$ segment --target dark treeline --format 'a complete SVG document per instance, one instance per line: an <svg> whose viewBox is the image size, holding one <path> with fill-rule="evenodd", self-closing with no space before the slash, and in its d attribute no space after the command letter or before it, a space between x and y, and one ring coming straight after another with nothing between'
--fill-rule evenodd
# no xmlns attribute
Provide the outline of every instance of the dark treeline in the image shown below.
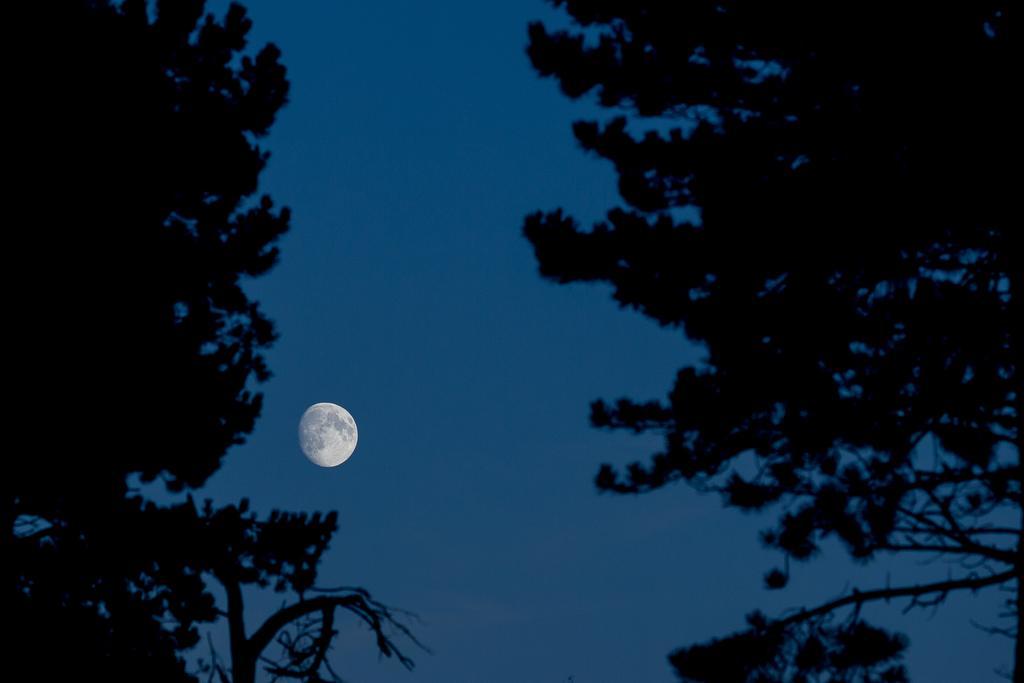
<svg viewBox="0 0 1024 683"><path fill-rule="evenodd" d="M723 497L728 506L761 513L770 520L762 541L782 554L779 568L766 568L766 588L784 589L792 563L811 560L827 537L837 538L858 561L890 553L942 556L951 561L923 568L915 584L856 587L826 605L807 605L781 616L752 611L747 629L672 652L670 662L681 680L693 681L903 681L906 638L869 625L859 617L862 604L885 600L913 607L937 605L956 591L1003 590L1008 596L1005 613L992 615L992 636L1013 638L1016 669L1002 674L1024 682L1022 497L1024 396L1024 242L1016 212L1018 80L1010 59L1010 7L1002 1L932 3L552 0L572 21L565 29L530 25L528 54L539 74L555 78L568 97L591 95L609 112L606 121L578 121L572 130L584 150L614 164L623 205L587 231L562 211L529 215L524 226L544 276L558 282L610 282L616 301L680 332L707 350L707 362L680 370L665 400L594 402L591 421L598 427L664 434L664 448L625 469L603 465L595 479L600 490L636 495L682 480Z"/></svg>
<svg viewBox="0 0 1024 683"><path fill-rule="evenodd" d="M260 413L261 397L252 387L270 374L261 354L275 338L274 328L240 286L242 278L264 275L277 261L276 241L289 227L289 212L255 191L269 154L259 145L286 100L289 84L276 46L246 50L250 22L243 7L233 4L223 17L204 16L204 0L25 2L12 29L28 38L16 70L14 143L20 219L8 224L8 299L14 310L7 331L16 432L26 438L13 449L0 489L5 680L189 681L203 679L246 683L264 668L270 675L311 681L334 675L328 656L336 611L344 609L369 625L381 653L412 665L391 638L410 635L387 608L360 588L316 593L317 565L337 527L335 513L250 513L247 501L220 509L192 502L159 506L132 488L133 481L155 482L173 493L197 489L218 469L228 448L243 441ZM242 596L245 588L282 592L291 602L246 634ZM198 670L195 655L204 625L226 624L230 648ZM227 602L218 605L212 588L218 585Z"/></svg>

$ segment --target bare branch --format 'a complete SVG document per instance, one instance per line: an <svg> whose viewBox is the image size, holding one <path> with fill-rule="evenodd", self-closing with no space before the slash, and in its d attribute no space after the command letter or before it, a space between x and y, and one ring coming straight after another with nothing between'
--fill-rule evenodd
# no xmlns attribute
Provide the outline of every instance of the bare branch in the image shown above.
<svg viewBox="0 0 1024 683"><path fill-rule="evenodd" d="M1017 578L1017 569L1013 569L986 577L974 577L900 588L887 588L861 592L855 589L852 594L829 602L809 610L802 610L778 621L784 625L797 623L829 613L835 610L849 605L860 606L865 603L877 600L887 600L904 597L915 598L915 604L932 604L932 601L921 602L916 599L926 595L939 594L940 601L949 592L966 589L975 590L984 587L998 584Z"/></svg>
<svg viewBox="0 0 1024 683"><path fill-rule="evenodd" d="M980 555L1002 563L1012 565L1016 563L1015 553L1012 551L974 544L966 545L933 545L914 543L905 543L903 544L883 544L878 547L882 550L897 552L907 551L912 552L934 552L948 554Z"/></svg>
<svg viewBox="0 0 1024 683"><path fill-rule="evenodd" d="M1013 627L996 627L986 626L972 619L970 621L971 625L989 635L997 635L1007 637L1013 639L1016 635L1016 629Z"/></svg>
<svg viewBox="0 0 1024 683"><path fill-rule="evenodd" d="M253 634L248 643L251 652L260 653L269 645L275 634L288 624L307 615L320 611L325 613L336 608L343 608L355 614L371 627L376 636L378 648L386 656L394 656L408 669L412 669L414 665L413 661L405 655L385 632L385 626L391 626L400 632L421 648L426 649L412 634L409 629L395 619L388 607L372 599L366 591L360 590L354 594L317 597L310 600L302 601L282 609L269 617Z"/></svg>
<svg viewBox="0 0 1024 683"><path fill-rule="evenodd" d="M221 683L231 683L230 678L220 662L220 659L213 643L212 636L207 632L207 639L210 652L211 660L209 677L207 683L215 683L215 674Z"/></svg>
<svg viewBox="0 0 1024 683"><path fill-rule="evenodd" d="M274 665L266 668L268 672L275 676L294 678L305 678L317 672L324 662L332 640L336 633L333 629L334 615L334 607L322 609L321 625L314 646L316 651L313 655L313 660L309 665L303 668L291 668ZM309 656L305 652L286 647L293 656L293 661L301 661Z"/></svg>

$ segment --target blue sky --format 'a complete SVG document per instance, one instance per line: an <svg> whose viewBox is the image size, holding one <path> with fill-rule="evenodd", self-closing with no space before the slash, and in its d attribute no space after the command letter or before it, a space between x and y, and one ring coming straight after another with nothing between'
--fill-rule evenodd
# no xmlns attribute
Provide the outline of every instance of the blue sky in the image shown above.
<svg viewBox="0 0 1024 683"><path fill-rule="evenodd" d="M761 591L761 576L777 559L759 548L756 533L768 520L742 515L681 485L638 498L599 495L591 482L600 462L626 463L656 449L657 439L597 432L587 424L588 403L597 397L662 397L679 366L700 356L680 335L615 305L604 286L561 287L541 280L521 227L525 213L561 206L588 222L618 202L612 168L578 149L570 132L571 121L595 113L591 103L572 103L533 72L524 53L528 20L558 16L539 0L509 2L317 1L245 1L254 21L253 46L272 41L281 46L292 85L291 99L265 143L273 155L260 188L294 211L279 267L247 288L276 322L281 338L267 356L274 377L264 385L265 411L248 443L231 451L223 467L196 496L226 503L248 496L257 510L339 510L340 529L321 567L322 585L362 585L382 600L420 614L414 629L435 654L419 654L413 674L377 656L370 634L353 623L343 625L333 660L339 673L352 681L566 682L672 681L666 657L673 648L734 630L754 607L771 611L832 597L849 585L896 583L947 571L939 564L922 569L907 561L853 569L832 546L821 561L796 569L792 588L777 594ZM979 633L968 619L992 623L999 596L956 597L933 617L900 614L900 606L870 608L868 614L911 635L910 670L921 681L983 681L1010 658L1010 642ZM295 427L305 407L324 400L350 409L359 425L360 446L347 464L327 471L310 465L299 452ZM256 621L280 603L280 596L251 594L248 617Z"/></svg>

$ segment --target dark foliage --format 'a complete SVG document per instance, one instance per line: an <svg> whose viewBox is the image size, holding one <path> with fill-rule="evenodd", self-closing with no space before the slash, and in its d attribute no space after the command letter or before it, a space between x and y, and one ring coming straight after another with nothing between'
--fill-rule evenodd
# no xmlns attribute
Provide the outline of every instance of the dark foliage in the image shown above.
<svg viewBox="0 0 1024 683"><path fill-rule="evenodd" d="M906 648L906 641L902 636L892 635L858 620L834 627L821 623L807 623L791 626L773 623L758 612L749 616L749 630L724 638L678 650L669 658L678 673L685 681L724 683L773 683L779 681L837 683L904 683L908 680L902 667L891 662Z"/></svg>
<svg viewBox="0 0 1024 683"><path fill-rule="evenodd" d="M621 471L605 464L596 477L601 490L638 494L681 479L720 494L734 508L778 511L763 541L796 561L812 558L825 537L837 537L855 558L868 559L881 552L928 552L960 559L970 568L958 590L1012 582L1024 569L1021 550L1024 252L1020 228L1012 227L1015 112L1008 3L997 1L934 5L866 3L554 0L574 21L566 30L531 24L528 54L539 73L554 77L570 98L592 93L613 114L606 122L578 121L573 130L582 148L614 164L624 205L588 232L560 210L528 216L524 227L544 276L559 282L610 282L616 300L704 345L708 361L679 371L667 401L594 403L591 418L596 427L663 432L664 450ZM729 639L681 652L672 659L680 675L706 681L694 672L723 653L743 654ZM899 592L915 602L941 599L951 588L942 581ZM719 680L775 680L752 655L744 674ZM839 661L833 649L854 647L837 635L826 649L831 668ZM778 570L765 576L768 588L782 588L789 576ZM766 658L796 651L764 643ZM875 680L898 680L896 669L879 669ZM1017 638L1018 681L1024 674L1021 636ZM1010 600L1015 632L1020 597Z"/></svg>
<svg viewBox="0 0 1024 683"><path fill-rule="evenodd" d="M250 23L241 7L235 4L222 20L202 17L203 1L159 1L150 20L145 2L109 3L78 0L38 13L39 61L28 94L32 140L25 157L40 191L38 210L18 237L20 253L28 270L24 345L36 420L55 417L76 446L104 443L104 458L84 458L71 447L27 462L81 490L81 477L123 479L125 473L139 473L145 481L162 475L171 489L200 486L217 467L226 449L251 431L261 399L246 389L251 379L264 379L268 373L259 351L274 339L273 327L239 286L243 277L263 275L277 260L276 239L288 228L288 209L275 211L269 196L251 200L268 156L258 145L285 100L288 84L275 47L270 44L254 56L242 55ZM76 402L76 409L55 415L41 408L60 397ZM121 439L109 439L114 424Z"/></svg>
<svg viewBox="0 0 1024 683"><path fill-rule="evenodd" d="M167 508L144 501L132 483L161 481L172 493L201 486L216 469L229 447L242 442L259 414L262 400L252 385L269 377L261 352L276 338L273 326L242 288L243 280L266 273L278 260L277 239L288 229L289 213L256 192L268 155L259 144L286 99L289 85L275 45L246 51L250 21L241 5L233 4L221 19L204 13L204 0L21 2L10 28L21 37L10 134L18 178L16 203L25 210L7 232L10 282L8 386L16 398L15 423L26 439L13 453L0 486L0 536L3 601L11 635L5 637L5 674L12 680L193 680L180 655L199 641L199 626L225 616L245 659L233 662L235 683L251 680L257 657L293 622L279 617L275 628L245 639L239 600L219 610L206 582L218 580L229 593L245 584L302 595L313 588L317 564L335 528L335 518L276 512L261 522L243 508L198 511L190 504ZM391 614L364 592L342 591L334 604L386 627ZM335 611L323 606L289 612L297 619ZM321 638L318 665L299 678L313 680L327 651ZM394 654L393 643L376 628L382 653Z"/></svg>

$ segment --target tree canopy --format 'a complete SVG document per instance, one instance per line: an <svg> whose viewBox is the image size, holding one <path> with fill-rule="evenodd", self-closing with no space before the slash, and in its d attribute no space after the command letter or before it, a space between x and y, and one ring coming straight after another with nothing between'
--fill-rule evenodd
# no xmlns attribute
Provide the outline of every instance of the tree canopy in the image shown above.
<svg viewBox="0 0 1024 683"><path fill-rule="evenodd" d="M336 528L336 516L275 512L260 520L243 504L218 510L189 503L157 505L139 492L139 483L157 482L173 493L197 489L218 469L229 447L243 442L261 411L261 396L253 386L270 375L262 353L275 340L275 328L243 288L244 280L265 274L278 261L277 239L288 229L290 213L257 189L269 155L260 144L287 98L289 83L276 46L246 49L251 22L242 6L233 3L220 18L205 13L205 0L77 0L63 3L30 3L18 11L16 28L30 36L16 90L15 158L21 174L23 217L12 232L12 388L18 393L17 422L27 440L0 483L0 544L3 548L3 593L10 634L6 639L17 680L196 680L182 654L199 643L200 627L226 617L232 641L232 663L211 669L219 680L252 681L258 660L271 644L290 642L275 670L301 680L319 680L331 639L334 608L348 609L373 627L381 653L412 663L394 647L386 627L411 635L362 589L335 590L273 615L259 632L245 635L240 588L246 585L304 596L315 588L316 567ZM281 638L298 620L316 632L316 652ZM218 607L210 588L212 580L222 584L230 604Z"/></svg>
<svg viewBox="0 0 1024 683"><path fill-rule="evenodd" d="M638 494L681 480L721 494L730 506L776 513L762 540L795 561L813 558L827 537L837 537L855 558L868 559L885 552L938 553L961 561L962 570L914 585L859 591L830 604L774 619L755 614L746 632L674 653L672 663L683 680L800 680L817 672L900 681L899 641L858 621L836 622L836 609L886 597L938 602L951 591L1016 584L1007 634L1016 636L1017 679L1024 677L1020 609L1022 475L1024 252L1020 230L1011 226L1014 112L1007 3L958 2L926 7L877 3L599 1L553 0L572 20L567 27L530 26L528 54L539 74L555 78L569 98L593 93L609 118L575 123L573 131L582 148L614 164L623 205L587 231L562 210L530 215L524 226L544 276L558 282L610 282L616 300L702 345L707 359L680 370L666 400L594 402L591 417L597 427L664 433L664 449L622 470L604 464L596 477L601 490ZM768 588L783 588L789 572L779 568L765 575ZM885 656L855 658L855 642L874 644L859 651ZM716 677L710 672L728 663L733 674Z"/></svg>

